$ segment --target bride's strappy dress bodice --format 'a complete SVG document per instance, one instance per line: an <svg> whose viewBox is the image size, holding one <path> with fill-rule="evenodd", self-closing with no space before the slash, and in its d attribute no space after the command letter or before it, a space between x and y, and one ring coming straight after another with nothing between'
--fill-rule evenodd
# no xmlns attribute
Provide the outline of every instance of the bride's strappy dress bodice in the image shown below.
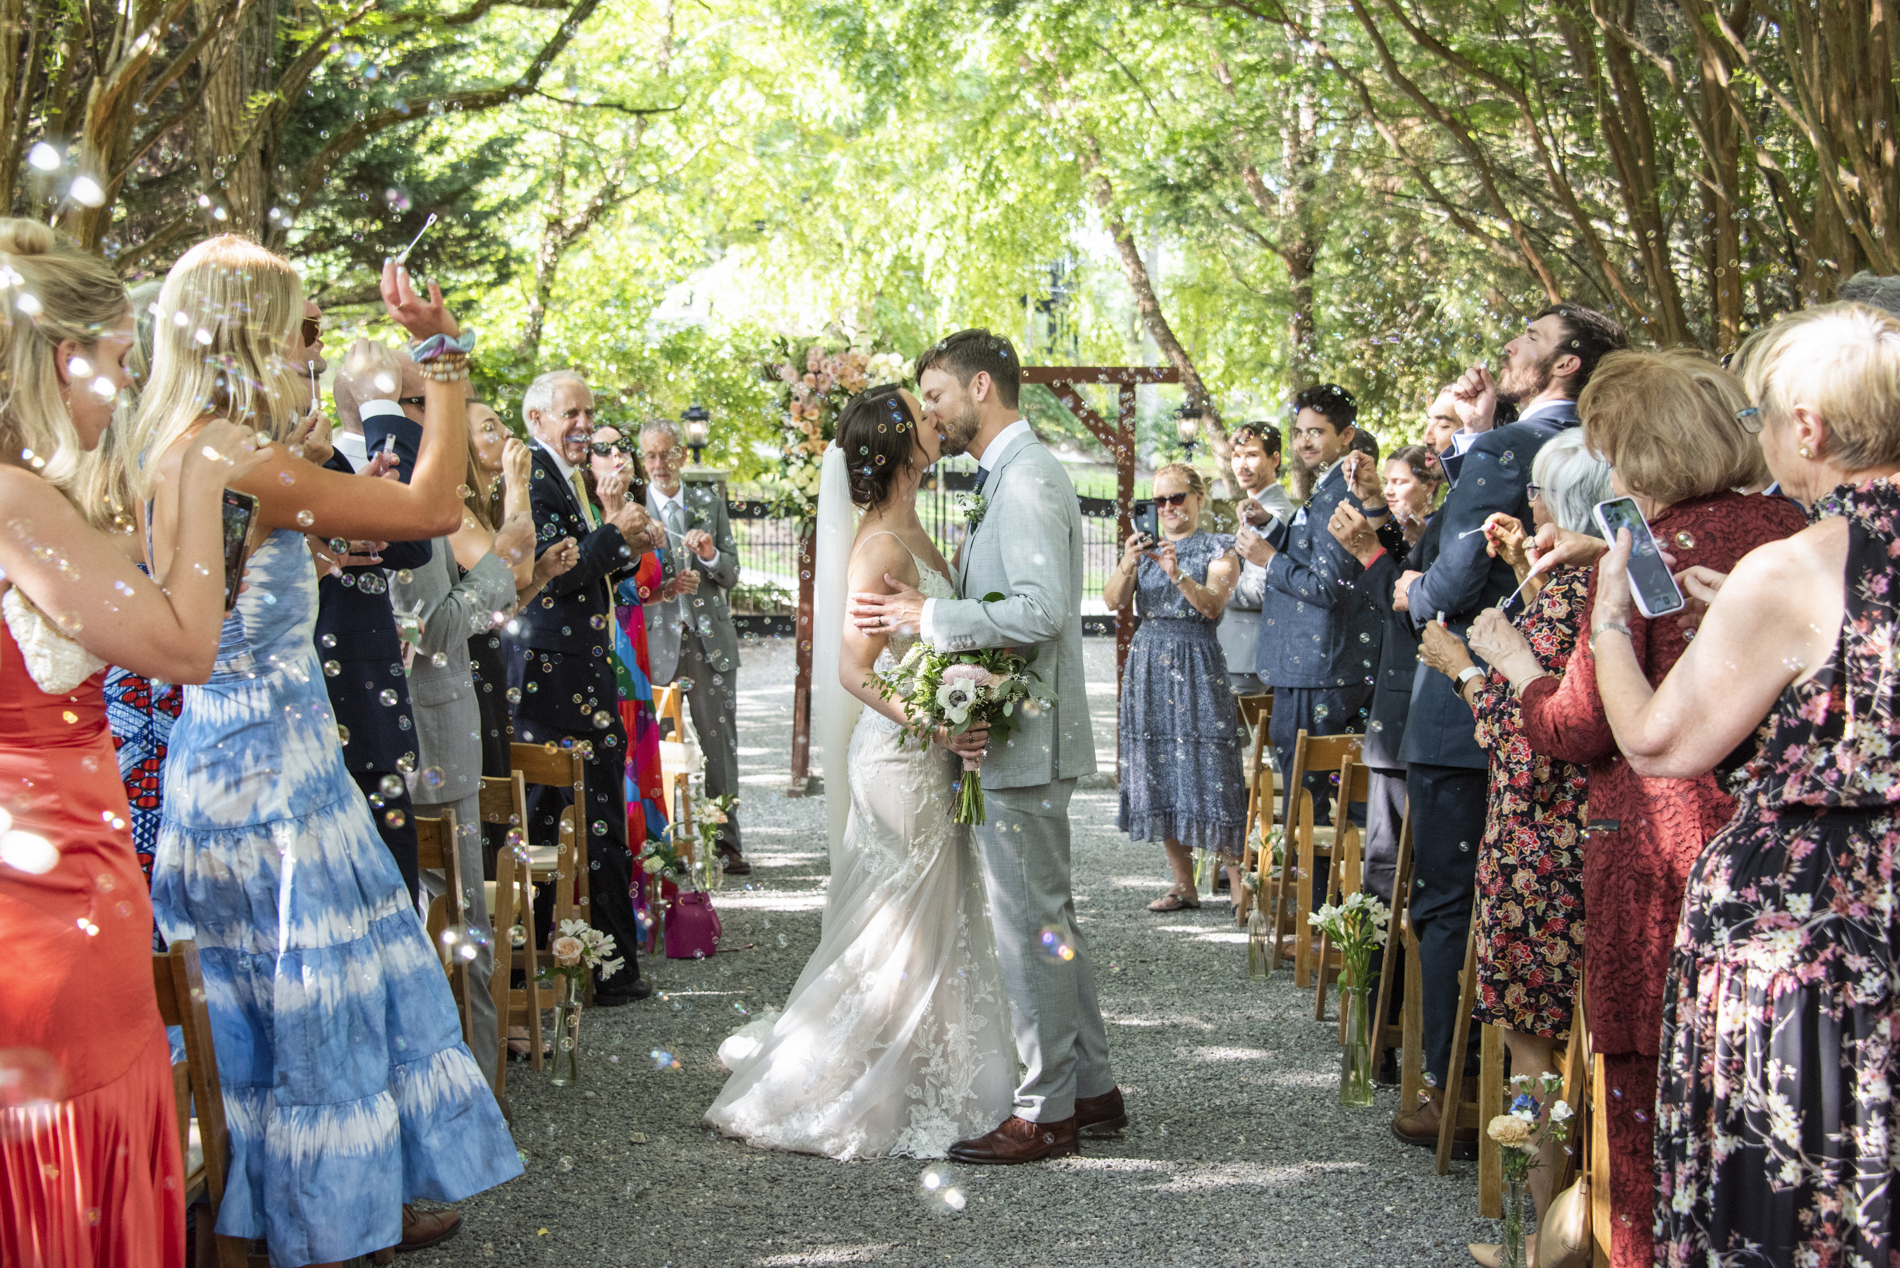
<svg viewBox="0 0 1900 1268"><path fill-rule="evenodd" d="M891 1155L939 1157L953 1141L987 1133L1010 1112L1015 1081L1015 1054L979 866L968 829L952 822L956 758L938 746L921 746L884 716L865 708L853 732L849 753L851 807L842 842L833 850L821 941L794 988L782 1016L746 1027L722 1044L721 1055L734 1073L706 1116L709 1123L756 1146L850 1158ZM953 583L919 559L920 591L927 597L956 598ZM915 637L893 637L876 668L888 670L908 651Z"/></svg>

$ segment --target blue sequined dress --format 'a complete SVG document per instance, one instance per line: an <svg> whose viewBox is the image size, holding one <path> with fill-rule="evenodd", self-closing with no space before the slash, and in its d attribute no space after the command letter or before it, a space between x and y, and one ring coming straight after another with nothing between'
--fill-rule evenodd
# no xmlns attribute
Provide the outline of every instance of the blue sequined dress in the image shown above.
<svg viewBox="0 0 1900 1268"><path fill-rule="evenodd" d="M1228 668L1216 634L1216 625L1191 607L1157 562L1145 555L1138 566L1136 602L1142 622L1134 637L1123 676L1120 710L1120 829L1136 840L1177 840L1192 848L1239 856L1245 831L1246 792L1242 774L1239 716L1227 679ZM1210 564L1234 547L1233 535L1198 532L1175 543L1180 571L1205 584Z"/></svg>
<svg viewBox="0 0 1900 1268"><path fill-rule="evenodd" d="M216 1228L221 1235L268 1239L273 1263L298 1265L351 1259L400 1242L402 1201L456 1201L520 1174L517 1152L492 1094L464 1043L444 973L345 763L313 640L318 581L302 535L278 529L251 555L236 610L226 621L211 682L186 688L183 710L171 734L153 889L156 918L168 941L194 937L200 950L232 1145L230 1178Z"/></svg>

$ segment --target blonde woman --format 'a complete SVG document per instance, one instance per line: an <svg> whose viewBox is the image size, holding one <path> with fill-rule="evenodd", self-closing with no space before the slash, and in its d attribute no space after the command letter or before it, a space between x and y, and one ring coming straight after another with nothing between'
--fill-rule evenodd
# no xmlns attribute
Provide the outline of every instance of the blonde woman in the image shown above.
<svg viewBox="0 0 1900 1268"><path fill-rule="evenodd" d="M1104 602L1113 609L1135 597L1142 619L1124 673L1120 718L1121 780L1119 827L1134 839L1162 841L1174 878L1169 892L1149 906L1156 913L1199 908L1191 851L1198 848L1222 855L1231 872L1237 867L1244 830L1245 800L1236 717L1216 627L1240 570L1232 535L1200 531L1206 486L1199 472L1181 462L1159 468L1152 485L1162 539L1158 544L1132 533L1123 557L1104 585Z"/></svg>
<svg viewBox="0 0 1900 1268"><path fill-rule="evenodd" d="M151 909L133 848L129 809L114 759L101 684L107 660L141 674L189 683L211 674L223 601L219 500L224 484L258 461L244 431L221 421L206 425L168 473L170 566L163 589L134 566L117 537L89 524L76 503L84 454L96 448L111 422L134 330L123 286L109 266L32 221L0 220L0 484L0 612L0 832L0 936L11 970L0 1000L0 1033L9 1104L0 1113L0 1263L183 1268L183 1182L168 1047L150 983Z"/></svg>
<svg viewBox="0 0 1900 1268"><path fill-rule="evenodd" d="M395 866L348 771L313 638L318 581L304 535L380 542L435 538L459 527L466 456L466 353L441 350L459 331L434 288L425 302L392 264L381 287L390 316L422 343L426 424L410 483L382 482L371 499L357 477L321 468L278 447L238 487L258 500L243 593L227 622L210 682L188 689L169 754L152 900L167 938L196 938L203 963L232 1140L231 1177L216 1224L220 1235L266 1239L274 1265L335 1264L400 1244L409 1249L444 1240L460 1227L453 1212L414 1213L410 1199L457 1200L520 1174L514 1148L483 1075L463 1043L448 986ZM176 472L200 446L200 430L222 418L268 437L291 435L311 406L307 377L290 361L305 309L297 275L287 262L245 239L226 236L197 245L172 268L160 296L153 373L138 411L160 562L176 553L168 524Z"/></svg>

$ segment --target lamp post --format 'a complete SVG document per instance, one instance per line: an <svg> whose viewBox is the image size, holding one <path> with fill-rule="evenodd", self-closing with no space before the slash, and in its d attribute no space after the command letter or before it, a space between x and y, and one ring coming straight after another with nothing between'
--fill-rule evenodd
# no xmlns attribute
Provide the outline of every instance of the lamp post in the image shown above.
<svg viewBox="0 0 1900 1268"><path fill-rule="evenodd" d="M681 415L685 441L692 453L692 461L695 466L702 465L703 450L708 445L710 413L703 405L694 402Z"/></svg>
<svg viewBox="0 0 1900 1268"><path fill-rule="evenodd" d="M1188 401L1180 407L1177 417L1177 434L1186 456L1186 460L1191 463L1195 447L1199 439L1203 412L1198 404Z"/></svg>

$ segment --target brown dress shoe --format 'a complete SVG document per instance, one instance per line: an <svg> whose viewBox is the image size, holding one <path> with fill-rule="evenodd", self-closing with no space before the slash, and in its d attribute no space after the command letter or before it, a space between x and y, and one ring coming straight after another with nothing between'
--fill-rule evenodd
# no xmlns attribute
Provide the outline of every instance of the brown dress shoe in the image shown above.
<svg viewBox="0 0 1900 1268"><path fill-rule="evenodd" d="M1433 1089L1428 1100L1421 1103L1417 1109L1395 1115L1391 1125L1392 1133L1403 1142L1417 1147L1437 1149L1444 1098L1443 1089ZM1450 1156L1459 1160L1471 1160L1477 1157L1477 1137L1475 1128L1456 1128Z"/></svg>
<svg viewBox="0 0 1900 1268"><path fill-rule="evenodd" d="M434 1246L453 1238L460 1230L462 1218L458 1212L451 1210L418 1211L413 1205L405 1204L403 1208L403 1238L395 1250L405 1253Z"/></svg>
<svg viewBox="0 0 1900 1268"><path fill-rule="evenodd" d="M1091 1135L1104 1136L1120 1132L1129 1125L1121 1091L1117 1087L1097 1097L1077 1097L1075 1103L1075 1116L1078 1132Z"/></svg>
<svg viewBox="0 0 1900 1268"><path fill-rule="evenodd" d="M1013 1115L991 1133L981 1137L952 1144L947 1151L949 1160L970 1165L1010 1165L1079 1154L1076 1117L1050 1123L1034 1123Z"/></svg>

